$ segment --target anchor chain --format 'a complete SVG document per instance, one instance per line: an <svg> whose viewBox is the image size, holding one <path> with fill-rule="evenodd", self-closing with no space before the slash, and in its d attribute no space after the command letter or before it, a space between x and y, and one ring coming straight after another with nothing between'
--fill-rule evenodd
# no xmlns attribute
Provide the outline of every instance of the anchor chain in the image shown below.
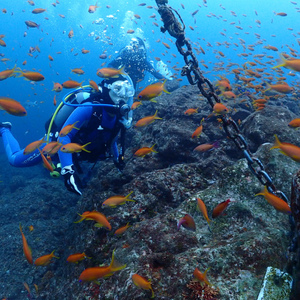
<svg viewBox="0 0 300 300"><path fill-rule="evenodd" d="M182 69L181 76L186 76L191 85L197 85L201 93L207 100L213 109L215 104L221 102L211 82L206 78L203 75L199 68L198 62L194 54L190 43L185 37L184 31L185 27L184 23L177 11L167 5L169 0L156 0L159 9L158 10L162 18L164 25L161 29L162 33L168 31L170 35L176 38L176 46L179 52L183 57L186 65ZM287 196L281 191L276 189L269 174L265 170L263 163L249 151L248 144L241 133L237 124L232 118L227 115L221 115L222 125L228 137L235 143L236 147L240 150L247 161L248 166L250 170L260 183L266 187L269 192L276 195L288 203L289 203ZM289 217L291 241L286 253L287 257L293 257L289 254L297 252L299 238L296 229L296 224L294 216L290 213ZM299 287L293 287L294 293L300 293ZM176 18L173 12L177 14L182 24L182 26ZM298 253L298 267L300 263L299 250ZM292 200L291 207L295 208L295 204ZM290 258L290 264L293 264L293 260ZM285 269L289 269L289 265L286 265ZM296 191L293 189L292 194ZM186 50L182 47L186 46Z"/></svg>
<svg viewBox="0 0 300 300"><path fill-rule="evenodd" d="M183 57L186 65L182 67L181 76L186 76L191 85L197 85L201 93L208 101L212 108L213 108L216 103L221 103L220 99L216 93L213 84L208 79L203 76L203 74L199 68L199 63L192 49L191 43L185 37L184 31L185 27L184 23L177 11L167 5L169 0L156 0L158 7L158 11L161 16L164 26L160 28L162 32L168 31L170 35L176 38L176 46L179 52ZM275 194L288 203L288 197L281 191L276 189L271 178L265 170L262 162L256 157L254 157L250 151L247 143L240 131L237 123L229 116L225 115L221 115L222 125L228 137L234 142L237 147L243 154L247 161L248 166L250 170L263 185L266 186L269 192ZM174 14L174 11L179 17L181 24Z"/></svg>

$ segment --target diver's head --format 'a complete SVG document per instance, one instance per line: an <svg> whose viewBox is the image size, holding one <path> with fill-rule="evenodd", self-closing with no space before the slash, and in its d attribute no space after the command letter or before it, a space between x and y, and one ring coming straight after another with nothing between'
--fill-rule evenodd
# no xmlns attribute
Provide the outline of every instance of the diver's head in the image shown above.
<svg viewBox="0 0 300 300"><path fill-rule="evenodd" d="M131 46L133 50L135 50L139 48L139 42L137 38L131 38L129 45L130 46Z"/></svg>
<svg viewBox="0 0 300 300"><path fill-rule="evenodd" d="M116 112L117 108L123 116L123 111L128 109L122 106L127 105L128 100L134 96L135 92L131 78L127 75L120 75L116 78L109 78L102 81L101 85L103 88L102 92L107 104L112 104L113 106L111 112ZM126 113L130 110L130 106L129 109Z"/></svg>
<svg viewBox="0 0 300 300"><path fill-rule="evenodd" d="M145 44L142 39L138 37L133 37L135 38L131 38L129 45L127 48L132 50L132 51L141 55L146 56L146 49Z"/></svg>

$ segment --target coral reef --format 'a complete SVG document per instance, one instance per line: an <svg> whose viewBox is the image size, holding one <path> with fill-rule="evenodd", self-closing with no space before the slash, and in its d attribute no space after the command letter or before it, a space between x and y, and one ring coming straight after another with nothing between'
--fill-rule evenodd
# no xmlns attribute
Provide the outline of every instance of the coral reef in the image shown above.
<svg viewBox="0 0 300 300"><path fill-rule="evenodd" d="M157 99L157 103L147 103L133 113L135 121L158 110L159 120L142 129L131 128L127 134L126 167L122 174L115 169L111 161L99 162L92 171L82 197L67 193L62 180L50 179L46 171L37 166L29 177L25 170L13 169L6 164L5 170L10 176L5 177L0 196L1 247L0 252L1 273L0 296L16 300L26 299L26 292L22 283L27 282L32 290L35 283L39 288L39 299L150 299L151 292L136 288L131 279L133 272L149 278L157 299L216 299L229 300L257 299L267 266L283 269L287 264L286 252L290 242L290 226L288 217L276 211L264 198L255 196L263 187L251 173L244 158L225 134L214 115L203 123L203 132L198 139L192 139L191 135L203 117L210 115L211 109L195 87L187 86L176 90L171 95L163 95ZM271 104L262 112L255 112L244 104L232 103L232 117L237 121L246 118L240 126L250 147L261 160L277 187L289 196L292 177L298 168L297 163L275 150L270 150L275 134L279 134L283 141L300 144L300 137L285 125L295 116L285 104L288 100L282 99L281 106ZM82 283L78 281L79 274L86 268L110 263L112 250L116 248L116 259L127 267L104 280L100 280L101 286L94 283ZM23 226L25 235L32 250L34 258L54 251L60 258L46 267L33 268L23 257L19 223ZM113 229L110 233L102 228L96 228L91 221L74 224L78 217L77 212L99 210L108 217ZM210 219L213 207L229 198L232 202L221 216L213 220L209 227L201 212L196 210L196 196L205 202ZM102 208L102 201L113 195L127 195L131 190L134 201L114 208ZM192 281L195 267L204 270L209 267L208 278L213 286L209 287ZM177 221L187 213L195 219L196 231L189 231L182 227L177 231ZM144 158L134 157L133 153L142 146L153 146L159 153L149 155ZM84 251L89 258L75 264L67 264L66 259L70 254ZM203 153L193 151L197 144L218 141L219 147ZM183 112L190 107L199 107L199 114L186 117ZM129 222L130 226L121 236L115 236L112 232ZM26 183L22 188L11 190L20 175ZM82 166L86 174L90 169L90 165L84 162ZM30 224L36 228L31 232L27 229Z"/></svg>

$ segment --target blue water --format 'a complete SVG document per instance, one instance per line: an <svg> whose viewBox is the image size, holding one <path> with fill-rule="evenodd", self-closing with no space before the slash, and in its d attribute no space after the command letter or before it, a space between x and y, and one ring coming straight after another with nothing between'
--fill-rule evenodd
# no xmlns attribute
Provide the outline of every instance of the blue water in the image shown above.
<svg viewBox="0 0 300 300"><path fill-rule="evenodd" d="M53 82L64 82L70 78L87 84L89 79L99 82L96 72L103 62L109 62L109 58L103 60L98 57L105 51L108 56L115 57L116 51L125 46L132 36L126 33L128 29L134 29L137 35L145 39L148 46L148 57L156 63L154 57L160 57L180 79L180 74L171 68L175 67L181 68L185 62L178 52L173 39L167 34L162 34L154 23L162 24L158 13L155 9L146 7L150 5L155 6L155 1L145 1L146 6L137 6L143 1L127 1L116 0L98 1L99 6L94 14L88 13L88 7L97 1L62 1L54 7L50 1L36 1L36 6L31 6L25 1L5 1L1 0L1 11L4 7L8 13L0 12L1 22L0 34L5 34L6 47L1 47L0 52L10 60L0 65L1 71L16 65L24 70L37 70L45 76L45 80L32 84L22 78L10 78L0 82L1 96L7 96L19 101L25 106L28 112L27 116L22 118L11 116L4 112L0 112L0 121L11 121L13 125L13 133L20 142L21 148L44 135L44 123L54 111L53 98L56 93L58 103L67 89L59 93L52 92ZM233 75L223 68L229 63L236 63L240 66L247 61L253 61L253 55L265 53L274 57L274 59L264 58L262 62L271 61L266 67L266 72L272 72L271 67L278 57L278 53L262 47L269 45L277 47L281 51L290 52L287 45L299 51L298 41L300 37L299 18L299 6L287 1L278 0L224 1L207 0L206 6L200 1L169 1L170 5L180 13L186 25L186 36L196 48L202 47L207 54L197 55L197 59L207 65L208 69L199 65L209 79L215 80L217 75L225 75L232 79ZM30 20L40 24L40 28L27 28L25 20ZM86 73L81 76L71 73L71 69L81 67ZM40 53L34 52L32 58L28 55L29 47L40 47ZM245 40L245 46L254 45L254 51L244 50L239 39ZM46 12L39 14L32 14L33 8L46 8ZM288 83L295 82L299 77L288 77ZM75 36L68 39L68 33L72 28ZM161 41L170 44L171 50L166 49ZM274 13L283 12L287 13L286 17L278 16ZM94 23L98 18L103 18L103 24ZM249 57L238 56L242 53L251 53ZM89 50L88 54L80 53L83 48ZM226 57L220 57L217 51L222 51ZM148 84L149 75L141 86ZM141 19L135 19L134 14L140 15ZM52 56L55 61L49 61L48 55ZM188 84L184 77L181 84ZM198 10L194 17L190 14ZM26 59L27 65L21 65ZM154 13L157 18L150 18ZM239 25L243 30L235 28ZM259 40L255 34L261 35ZM216 69L222 65L223 69ZM176 58L170 54L176 54ZM286 69L285 74L290 71Z"/></svg>
<svg viewBox="0 0 300 300"><path fill-rule="evenodd" d="M94 5L96 1L77 0L62 0L54 7L54 0L35 1L36 5L32 6L26 1L12 0L8 1L0 0L0 34L4 34L5 47L0 47L1 59L10 59L6 62L0 62L0 71L13 68L15 64L24 71L38 71L44 75L45 80L35 83L19 78L9 78L0 82L0 96L10 97L20 102L27 110L27 117L15 117L0 110L0 121L10 121L13 125L12 132L19 142L22 148L43 136L45 132L44 125L54 111L53 99L56 94L58 104L67 90L57 93L52 91L54 82L62 83L70 78L86 84L91 79L99 83L100 79L96 73L103 63L107 63L116 56L116 52L127 44L133 35L127 34L127 30L134 29L136 35L144 39L148 48L148 58L156 63L155 57L162 59L183 85L189 83L174 68L184 67L184 60L176 49L175 42L167 33L163 34L153 22L162 25L158 11L147 6L155 6L155 1L145 0L146 6L138 6L143 1L135 0L128 1L118 0L98 1L99 6L94 14L88 13L89 5ZM186 36L190 41L195 52L201 46L206 54L196 54L197 59L208 66L208 70L201 64L199 65L205 76L214 82L221 75L233 80L234 76L228 71L241 66L248 61L252 61L255 54L265 54L272 57L265 57L260 60L266 64L264 73L269 73L274 76L274 83L276 74L271 68L279 57L278 53L263 47L269 45L277 47L280 52L291 53L287 45L299 52L300 28L299 20L300 2L296 5L287 0L226 0L222 1L208 0L205 6L203 1L170 0L169 4L179 12L186 25ZM11 167L7 162L2 142L0 140L0 187L17 185L15 183L8 185L8 178L16 177L14 181L26 179L26 187L32 177L49 176L41 166L33 167L28 171ZM17 233L19 244L11 242L4 247L5 256L17 255L16 246L25 264L25 260L21 253L21 244L18 227L19 218L29 226L32 217L25 207L25 215L22 209L22 192L12 212L7 212L2 219L3 223L15 222L11 226ZM50 196L56 185L63 189L63 181L54 182L49 180L41 197ZM289 84L299 85L299 77L290 77L288 68L283 70ZM80 76L72 73L71 69L80 67L84 70L85 74ZM40 25L39 29L26 27L27 20L33 21ZM144 87L152 81L153 77L148 75L139 87ZM46 8L46 12L36 15L31 12L35 8ZM35 51L32 57L28 55L31 46L40 48L40 53ZM241 40L245 41L245 46L253 45L254 51L242 48ZM35 256L40 249L32 237L30 244L35 246ZM23 288L22 283L25 276L20 276L17 290ZM98 57L105 52L109 58L103 60ZM288 13L285 18L274 14L280 12ZM35 223L42 222L37 212ZM72 28L74 36L69 39L68 34ZM85 54L80 53L83 48L91 52ZM172 49L167 49L161 42L167 43ZM230 63L238 64L230 68L226 67ZM240 53L248 53L249 57L243 57ZM142 19L136 19L133 14L138 14ZM258 79L255 84L261 84L263 79ZM12 221L8 219L10 213L13 217ZM58 237L53 244L59 244ZM222 58L218 51L225 53ZM10 280L2 281L10 285ZM48 55L53 57L53 61L49 60ZM157 18L150 18L154 13ZM6 232L9 236L13 230ZM191 14L199 10L193 17ZM26 66L21 64L27 60ZM10 274L5 270L7 278ZM3 8L8 13L2 13ZM65 195L61 195L64 201Z"/></svg>

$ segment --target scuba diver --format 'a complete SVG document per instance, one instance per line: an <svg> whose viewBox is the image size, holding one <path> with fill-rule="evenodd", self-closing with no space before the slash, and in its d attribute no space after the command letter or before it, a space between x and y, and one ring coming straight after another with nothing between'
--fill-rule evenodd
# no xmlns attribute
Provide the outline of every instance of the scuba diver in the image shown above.
<svg viewBox="0 0 300 300"><path fill-rule="evenodd" d="M79 88L67 94L51 118L45 125L47 134L42 139L41 149L50 141L59 141L62 145L59 151L51 157L52 161L58 164L56 169L50 173L53 177L63 176L65 185L68 190L76 194L81 195L80 189L82 186L81 182L75 171L81 173L80 165L77 162L82 160L95 163L99 160L104 160L108 158L113 158L114 164L121 173L124 167L125 137L126 129L130 128L132 123L132 112L130 108L133 102L133 96L135 92L131 79L128 75L120 75L116 78L108 78L103 80L99 85L99 91L95 92L90 88ZM32 153L26 154L21 150L18 142L13 136L11 132L11 123L3 121L0 125L0 136L2 136L5 150L10 164L16 167L26 167L38 164L42 161L42 156L39 149L35 149ZM85 151L77 152L73 151L64 153L62 148L71 142L80 145L86 145ZM75 124L69 132L63 136L58 134L62 128L71 124ZM120 136L120 152L117 143Z"/></svg>
<svg viewBox="0 0 300 300"><path fill-rule="evenodd" d="M131 39L130 44L125 47L121 49L117 57L112 61L107 66L118 69L125 66L125 72L131 77L135 90L137 83L143 80L145 76L145 71L151 73L155 78L160 79L170 79L161 74L162 73L157 72L153 66L147 59L146 47L142 39L138 37Z"/></svg>

